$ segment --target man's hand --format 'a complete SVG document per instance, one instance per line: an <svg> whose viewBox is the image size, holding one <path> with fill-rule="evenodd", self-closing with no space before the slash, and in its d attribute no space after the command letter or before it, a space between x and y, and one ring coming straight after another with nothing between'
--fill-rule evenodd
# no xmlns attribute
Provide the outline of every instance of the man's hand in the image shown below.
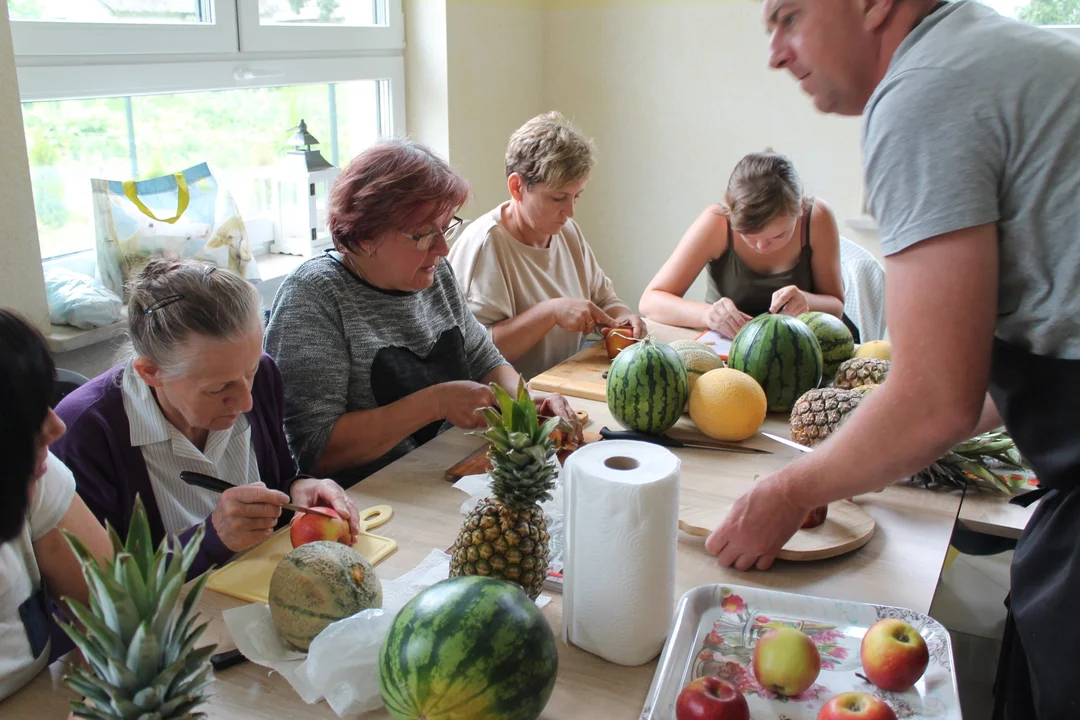
<svg viewBox="0 0 1080 720"><path fill-rule="evenodd" d="M799 507L782 487L776 475L771 475L757 481L752 488L737 500L723 521L706 540L705 548L711 553L718 555L718 563L724 567L732 566L741 572L755 567L761 570L768 569L783 546L801 526L810 509Z"/></svg>

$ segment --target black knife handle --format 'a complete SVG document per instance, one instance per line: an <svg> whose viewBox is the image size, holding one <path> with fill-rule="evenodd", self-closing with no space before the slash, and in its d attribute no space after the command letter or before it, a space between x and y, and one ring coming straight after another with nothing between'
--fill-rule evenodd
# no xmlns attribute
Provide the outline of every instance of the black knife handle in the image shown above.
<svg viewBox="0 0 1080 720"><path fill-rule="evenodd" d="M232 488L233 486L220 479L194 471L181 471L180 476L181 480L190 485L217 492L222 493Z"/></svg>
<svg viewBox="0 0 1080 720"><path fill-rule="evenodd" d="M215 671L220 671L241 663L247 661L247 658L241 653L239 649L231 650L215 654L211 656L210 661L212 666Z"/></svg>
<svg viewBox="0 0 1080 720"><path fill-rule="evenodd" d="M646 442L672 448L680 448L684 446L682 442L674 438L664 435L655 435L641 432L626 430L611 430L606 427L602 427L599 433L604 440L625 440Z"/></svg>

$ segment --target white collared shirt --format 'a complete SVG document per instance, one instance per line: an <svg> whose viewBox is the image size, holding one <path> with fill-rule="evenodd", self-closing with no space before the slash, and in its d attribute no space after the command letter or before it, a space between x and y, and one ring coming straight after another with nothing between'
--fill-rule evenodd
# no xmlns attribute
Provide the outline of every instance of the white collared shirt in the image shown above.
<svg viewBox="0 0 1080 720"><path fill-rule="evenodd" d="M209 431L203 452L196 448L187 437L166 419L148 385L129 364L124 373L122 387L124 407L129 422L131 446L140 448L166 532L176 534L205 520L215 509L220 499L218 493L188 485L178 477L182 470L194 471L213 476L235 486L260 482L258 466L251 438L251 428L246 415L242 414L231 428L221 431Z"/></svg>

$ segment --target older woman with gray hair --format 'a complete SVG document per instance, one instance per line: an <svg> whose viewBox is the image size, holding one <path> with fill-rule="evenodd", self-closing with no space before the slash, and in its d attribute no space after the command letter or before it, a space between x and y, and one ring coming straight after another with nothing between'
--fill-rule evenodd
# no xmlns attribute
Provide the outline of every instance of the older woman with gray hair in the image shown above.
<svg viewBox="0 0 1080 720"><path fill-rule="evenodd" d="M302 506L330 506L349 521L354 539L358 532L358 511L339 486L330 480L299 476L283 432L284 390L281 375L271 358L262 352L263 331L259 297L253 286L232 272L195 262L152 259L130 280L128 309L132 357L68 395L55 410L69 430L51 449L73 472L79 494L100 521L108 521L123 537L130 522L137 494L145 505L155 544L167 533L188 541L200 525L206 533L191 572L193 576L266 539L283 521L282 504L289 501ZM221 494L188 485L180 477L181 471L193 471L218 478L233 486Z"/></svg>
<svg viewBox="0 0 1080 720"><path fill-rule="evenodd" d="M449 259L474 315L486 329L501 353L529 378L574 355L585 346L587 335L598 329L605 333L620 325L641 338L646 330L643 320L620 299L573 218L577 202L587 183L594 164L594 145L560 114L554 111L531 119L511 136L504 160L510 199L470 224L450 249Z"/></svg>

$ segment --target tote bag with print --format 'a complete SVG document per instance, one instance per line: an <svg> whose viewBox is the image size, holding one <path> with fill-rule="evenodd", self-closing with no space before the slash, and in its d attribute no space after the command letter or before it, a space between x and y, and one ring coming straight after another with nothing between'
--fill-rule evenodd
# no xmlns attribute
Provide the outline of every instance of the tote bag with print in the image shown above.
<svg viewBox="0 0 1080 720"><path fill-rule="evenodd" d="M106 287L126 299L125 283L152 256L177 257L202 261L226 268L251 281L260 280L256 264L253 260L245 225L229 192L217 179L207 163L203 163L179 172L143 181L91 180L94 208L98 275Z"/></svg>

